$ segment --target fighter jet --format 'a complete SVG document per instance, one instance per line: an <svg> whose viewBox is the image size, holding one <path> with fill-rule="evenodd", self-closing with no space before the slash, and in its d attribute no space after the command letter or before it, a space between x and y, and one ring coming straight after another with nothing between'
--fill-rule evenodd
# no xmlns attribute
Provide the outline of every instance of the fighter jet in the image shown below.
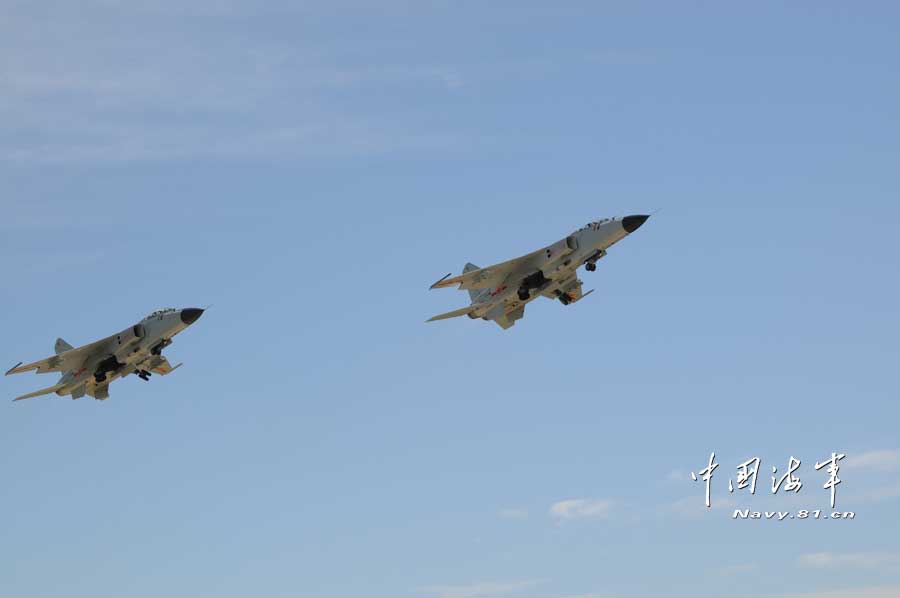
<svg viewBox="0 0 900 598"><path fill-rule="evenodd" d="M71 395L72 399L78 399L86 394L102 401L109 397L109 383L118 378L123 378L133 373L147 382L152 373L167 375L182 365L171 366L161 351L172 343L172 338L192 324L205 312L202 308L165 308L153 312L138 323L112 336L77 348L73 347L61 338L56 339L54 356L25 365L18 364L8 371L7 375L35 370L39 374L51 372L62 372L62 377L56 385L17 397L15 401L52 393L62 396Z"/></svg>
<svg viewBox="0 0 900 598"><path fill-rule="evenodd" d="M428 322L466 315L473 319L479 318L495 322L505 330L523 317L526 304L539 296L558 300L564 305L575 303L592 292L582 293L582 281L577 278L577 269L583 264L588 271L596 271L596 262L605 256L608 248L636 230L648 219L649 215L631 215L619 218L606 218L586 225L558 242L518 258L481 269L471 263L466 264L461 275L451 278L449 274L432 285L432 289L458 285L459 290L468 290L471 302L469 306L432 317Z"/></svg>

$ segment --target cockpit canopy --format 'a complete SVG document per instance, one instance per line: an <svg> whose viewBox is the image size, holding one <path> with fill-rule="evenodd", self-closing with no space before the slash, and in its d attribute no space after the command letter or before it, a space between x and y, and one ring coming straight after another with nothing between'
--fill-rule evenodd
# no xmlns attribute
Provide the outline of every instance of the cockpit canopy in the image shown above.
<svg viewBox="0 0 900 598"><path fill-rule="evenodd" d="M604 218L597 221L589 223L580 229L578 230L596 230L602 225L614 220L613 218Z"/></svg>
<svg viewBox="0 0 900 598"><path fill-rule="evenodd" d="M150 320L154 318L160 318L167 313L171 313L179 311L175 308L163 308L154 311L147 316L144 320Z"/></svg>

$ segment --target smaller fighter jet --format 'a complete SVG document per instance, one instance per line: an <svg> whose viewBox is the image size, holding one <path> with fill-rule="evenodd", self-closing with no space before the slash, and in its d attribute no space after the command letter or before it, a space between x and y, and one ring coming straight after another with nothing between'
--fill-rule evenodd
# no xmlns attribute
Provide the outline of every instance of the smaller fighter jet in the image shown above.
<svg viewBox="0 0 900 598"><path fill-rule="evenodd" d="M564 305L575 303L592 292L582 293L582 281L577 278L577 269L583 264L588 271L596 271L596 262L605 256L609 247L635 231L648 219L649 215L632 215L624 217L607 218L588 224L556 243L515 259L481 269L470 263L466 264L461 275L451 278L449 274L432 285L432 289L458 285L459 290L468 290L471 302L469 306L432 317L428 322L466 315L473 319L479 318L495 322L504 329L508 329L518 320L524 317L524 310L527 303L540 296L558 300Z"/></svg>
<svg viewBox="0 0 900 598"><path fill-rule="evenodd" d="M52 393L62 396L71 395L72 399L78 399L86 394L102 401L109 397L109 383L118 378L123 378L133 373L147 382L152 373L167 375L182 365L171 366L161 351L172 343L172 338L192 324L205 312L202 308L165 308L153 312L138 323L112 336L77 348L73 347L61 338L56 339L54 356L25 365L19 364L7 371L7 375L35 370L38 374L61 371L62 376L57 384L16 398L15 401Z"/></svg>

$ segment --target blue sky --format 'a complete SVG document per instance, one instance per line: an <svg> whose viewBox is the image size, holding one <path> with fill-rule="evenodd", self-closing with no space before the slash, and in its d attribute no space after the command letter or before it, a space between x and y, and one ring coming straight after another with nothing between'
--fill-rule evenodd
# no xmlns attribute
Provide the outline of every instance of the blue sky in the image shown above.
<svg viewBox="0 0 900 598"><path fill-rule="evenodd" d="M788 598L893 598L900 595L900 444L897 440L898 272L896 245L900 148L900 15L893 3L725 6L659 3L407 2L253 3L199 1L186 8L174 2L5 3L0 21L0 303L5 343L0 357L11 365L48 356L58 335L76 346L121 329L161 306L215 305L166 352L185 366L169 377L115 383L108 402L46 398L7 404L0 419L0 589L4 595L46 597L178 595L457 598L573 598L718 596ZM538 301L511 331L468 318L425 325L427 317L465 305L466 293L426 290L432 281L470 261L483 266L533 250L596 218L662 210L582 279L597 292L574 306ZM828 507L825 475L812 467L835 451L845 452L837 508L858 513L854 521L733 521L733 506L766 510ZM769 468L784 470L791 455L803 459L799 496L770 495ZM763 463L757 495L727 494L737 464L756 455ZM720 465L712 484L714 509L704 511L702 485L689 480L715 449ZM53 383L52 376L3 378L8 398Z"/></svg>

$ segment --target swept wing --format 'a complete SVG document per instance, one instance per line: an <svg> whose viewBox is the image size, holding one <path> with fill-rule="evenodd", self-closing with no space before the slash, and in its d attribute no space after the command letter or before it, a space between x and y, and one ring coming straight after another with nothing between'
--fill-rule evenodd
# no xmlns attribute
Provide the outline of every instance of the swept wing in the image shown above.
<svg viewBox="0 0 900 598"><path fill-rule="evenodd" d="M7 371L6 375L21 373L34 370L39 374L51 372L63 372L78 369L91 358L107 349L116 336L111 336L104 339L76 348L68 350L56 355L28 364L16 366Z"/></svg>
<svg viewBox="0 0 900 598"><path fill-rule="evenodd" d="M48 394L53 393L60 389L65 385L61 384L57 384L57 385L32 392L18 397L12 400L17 401L35 397Z"/></svg>
<svg viewBox="0 0 900 598"><path fill-rule="evenodd" d="M520 257L494 265L469 271L455 277L445 278L433 284L430 288L443 288L458 285L459 290L472 289L486 289L500 286L509 275L517 271L525 271L537 267L545 254L546 250L542 249Z"/></svg>
<svg viewBox="0 0 900 598"><path fill-rule="evenodd" d="M471 270L455 277L445 277L433 284L431 288L442 288L458 285L459 290L493 288L501 286L510 276L519 274L524 276L540 268L550 260L554 260L573 251L577 245L573 237L568 237L551 245L511 260L490 266Z"/></svg>

